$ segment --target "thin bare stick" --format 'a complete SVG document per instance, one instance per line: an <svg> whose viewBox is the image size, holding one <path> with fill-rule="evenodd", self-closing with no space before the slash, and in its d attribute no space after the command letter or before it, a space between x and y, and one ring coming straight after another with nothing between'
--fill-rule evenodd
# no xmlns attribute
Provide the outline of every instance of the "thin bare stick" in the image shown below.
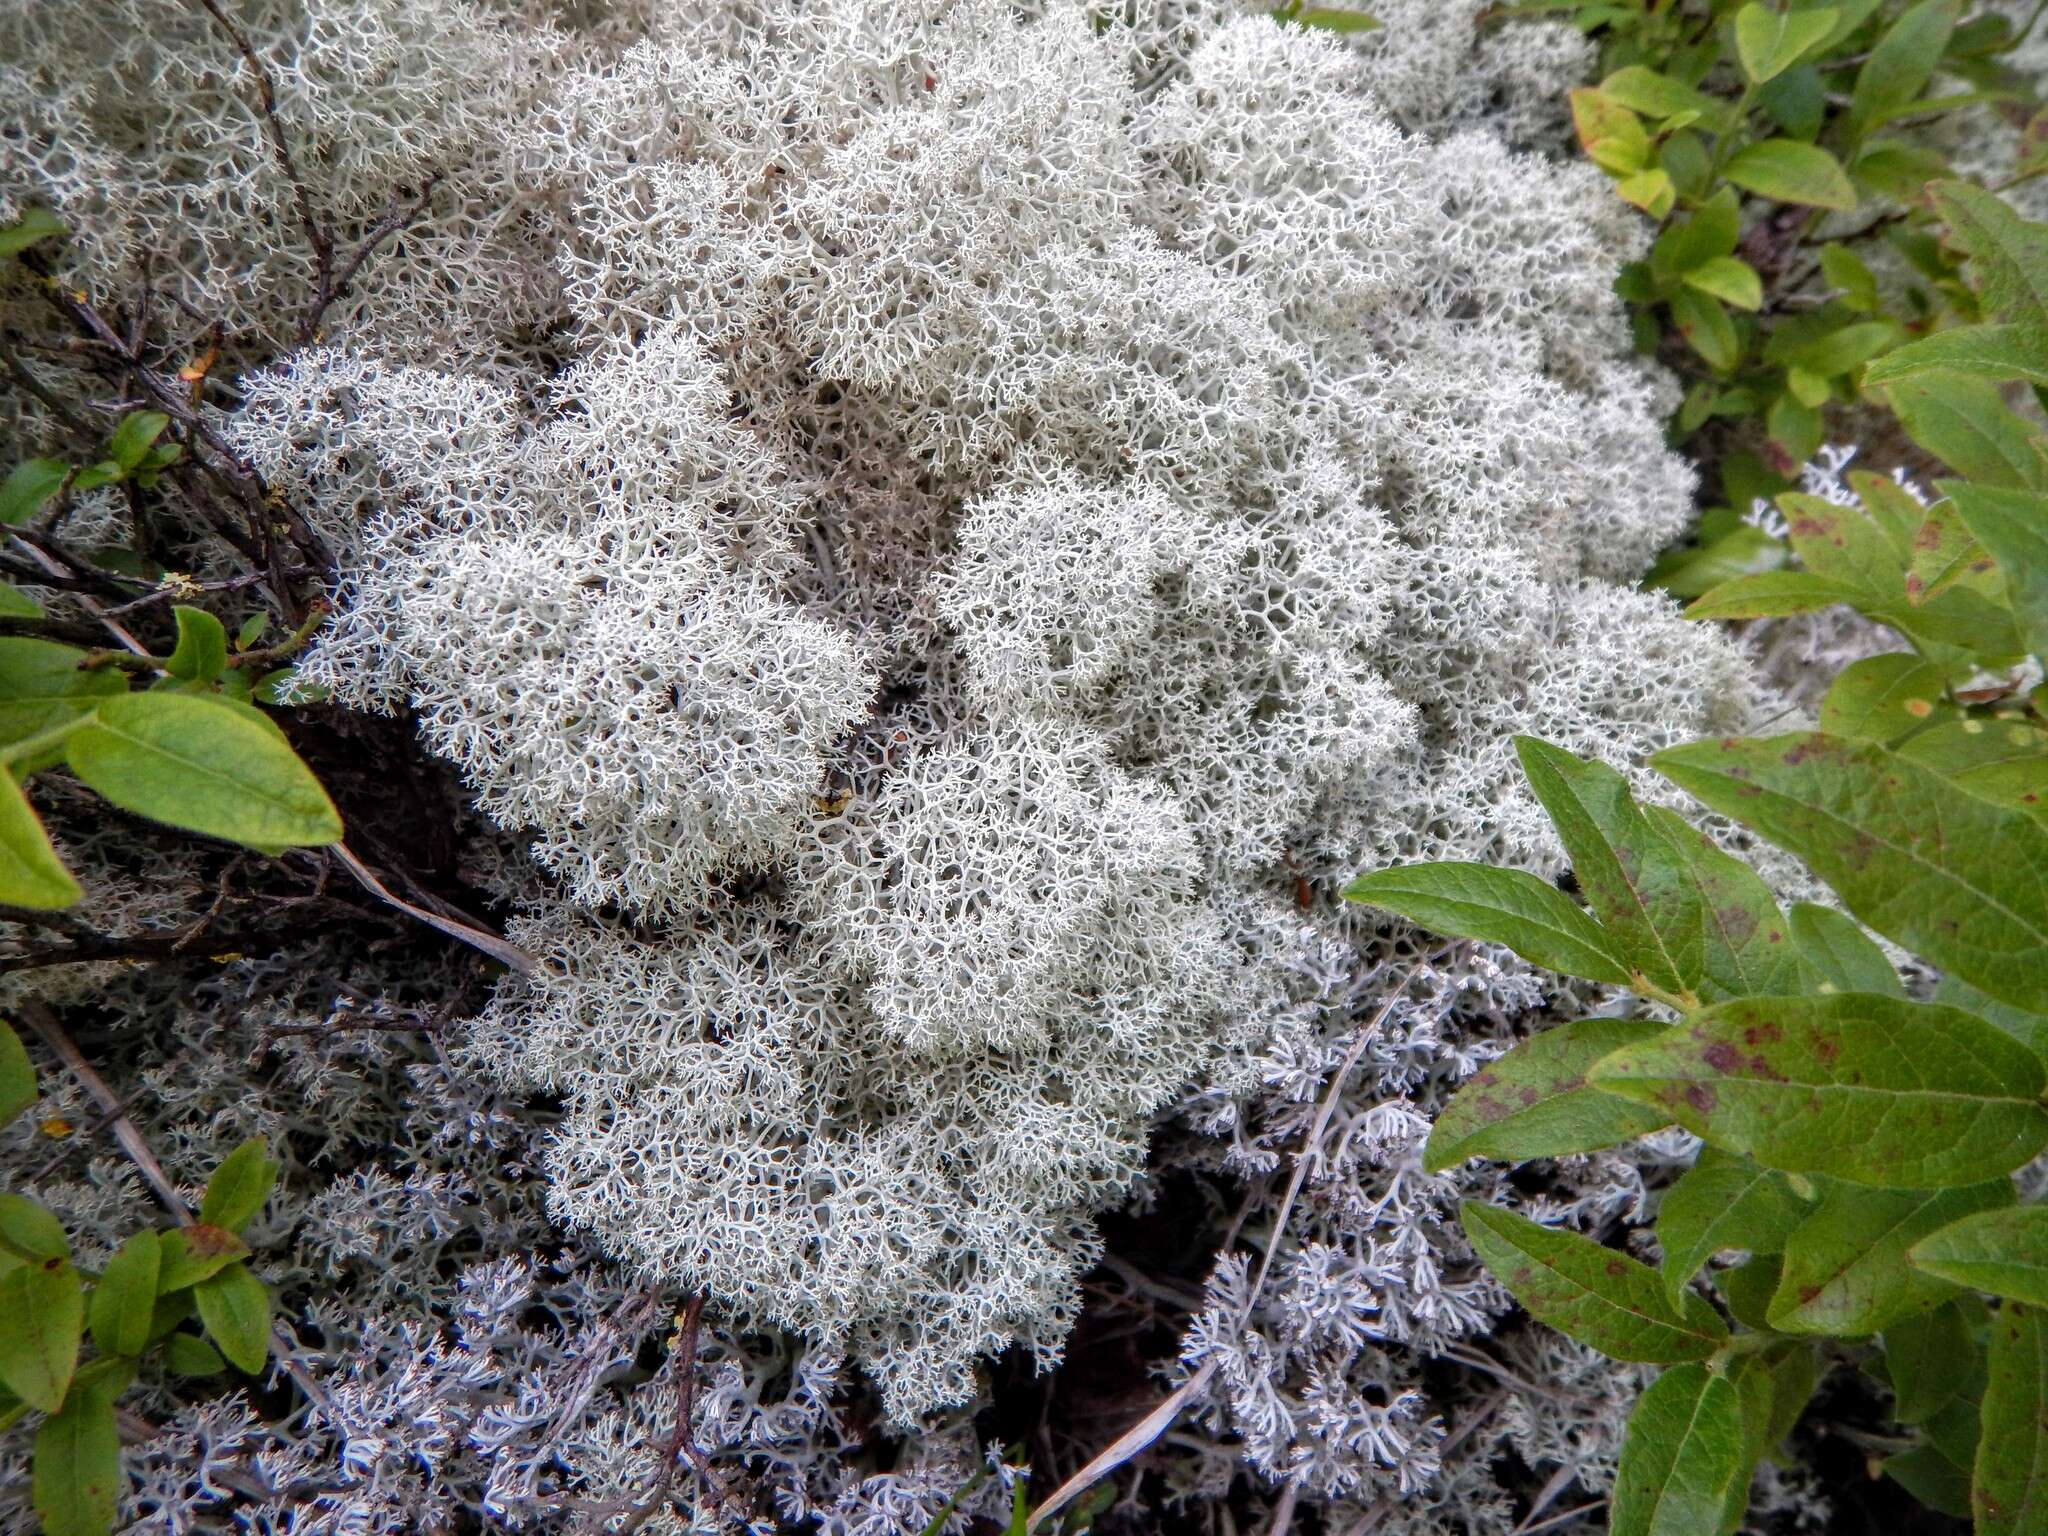
<svg viewBox="0 0 2048 1536"><path fill-rule="evenodd" d="M193 1214L127 1113L122 1101L84 1057L49 1008L32 1000L19 1004L17 1012L44 1041L100 1107L117 1142L179 1226L190 1224Z"/></svg>
<svg viewBox="0 0 2048 1536"><path fill-rule="evenodd" d="M328 849L329 854L363 886L387 904L526 975L534 969L533 957L505 940L479 927L447 917L407 901L391 892L344 844L336 843Z"/></svg>

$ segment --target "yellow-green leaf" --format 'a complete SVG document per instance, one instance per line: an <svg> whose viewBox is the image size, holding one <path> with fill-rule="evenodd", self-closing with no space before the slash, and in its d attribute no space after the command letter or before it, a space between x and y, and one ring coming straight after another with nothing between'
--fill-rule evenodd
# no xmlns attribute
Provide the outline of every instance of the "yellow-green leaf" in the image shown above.
<svg viewBox="0 0 2048 1536"><path fill-rule="evenodd" d="M104 1361L82 1373L76 1389L58 1412L39 1429L33 1446L32 1498L45 1536L106 1536L114 1524L123 1485L114 1403L131 1378L132 1370L127 1361Z"/></svg>
<svg viewBox="0 0 2048 1536"><path fill-rule="evenodd" d="M1732 158L1723 172L1727 180L1739 187L1777 201L1846 211L1856 206L1856 192L1847 175L1833 155L1817 146L1785 138L1773 138L1749 145Z"/></svg>
<svg viewBox="0 0 2048 1536"><path fill-rule="evenodd" d="M264 1137L252 1137L239 1144L220 1164L206 1187L198 1219L200 1223L238 1233L262 1208L276 1182L281 1165L268 1157Z"/></svg>
<svg viewBox="0 0 2048 1536"><path fill-rule="evenodd" d="M64 1259L23 1263L0 1275L0 1382L21 1400L47 1413L56 1413L69 1387L76 1364L83 1324L84 1302L77 1271Z"/></svg>
<svg viewBox="0 0 2048 1536"><path fill-rule="evenodd" d="M84 894L57 855L40 820L13 775L0 768L0 903L32 910L52 910L68 907Z"/></svg>
<svg viewBox="0 0 2048 1536"><path fill-rule="evenodd" d="M38 1092L33 1065L15 1032L4 1021L0 1021L0 1127L4 1127L36 1099Z"/></svg>
<svg viewBox="0 0 2048 1536"><path fill-rule="evenodd" d="M334 843L342 837L342 822L322 786L289 746L261 725L212 700L170 692L131 693L102 702L91 719L66 738L67 761L78 777L116 806L172 825L266 851Z"/></svg>
<svg viewBox="0 0 2048 1536"><path fill-rule="evenodd" d="M1786 12L1759 3L1745 4L1733 18L1737 55L1745 76L1754 85L1773 79L1818 47L1832 32L1838 13L1830 8Z"/></svg>
<svg viewBox="0 0 2048 1536"><path fill-rule="evenodd" d="M1674 1300L1709 1258L1729 1248L1761 1253L1777 1252L1808 1211L1805 1203L1798 1198L1782 1174L1710 1146L1702 1148L1694 1165L1663 1195L1655 1230L1663 1253L1662 1272L1666 1287Z"/></svg>

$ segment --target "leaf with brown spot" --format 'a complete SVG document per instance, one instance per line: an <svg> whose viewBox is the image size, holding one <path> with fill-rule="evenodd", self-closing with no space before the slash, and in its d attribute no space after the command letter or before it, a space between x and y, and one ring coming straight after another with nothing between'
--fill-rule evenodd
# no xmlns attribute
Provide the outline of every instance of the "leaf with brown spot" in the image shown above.
<svg viewBox="0 0 2048 1536"><path fill-rule="evenodd" d="M1960 793L1940 774L1875 744L1813 734L1694 743L1657 754L1652 765L1704 803L1752 827L1806 861L1863 923L2002 1001L2025 1008L2039 999L2048 965L2048 825L2026 812Z"/></svg>
<svg viewBox="0 0 2048 1536"><path fill-rule="evenodd" d="M1768 1306L1768 1326L1782 1332L1851 1338L1877 1333L1912 1313L1930 1309L1959 1294L1959 1287L1912 1269L1906 1252L1922 1238L1969 1213L2012 1205L2015 1196L2009 1178L1971 1186L1935 1191L1878 1191L1846 1184L1828 1184L1818 1208L1787 1240L1779 1282Z"/></svg>
<svg viewBox="0 0 2048 1536"><path fill-rule="evenodd" d="M2038 1536L2048 1529L2048 1311L2007 1301L1994 1313L1987 1352L1987 1385L1980 1409L1982 1427L1973 1472L1971 1503L1978 1536Z"/></svg>
<svg viewBox="0 0 2048 1536"><path fill-rule="evenodd" d="M1620 1144L1670 1124L1669 1116L1586 1086L1585 1070L1619 1046L1663 1034L1665 1026L1645 1020L1589 1019L1546 1029L1524 1041L1464 1083L1436 1119L1423 1154L1423 1167L1434 1174L1477 1156L1511 1161L1584 1152Z"/></svg>
<svg viewBox="0 0 2048 1536"><path fill-rule="evenodd" d="M2045 1072L2041 1059L1998 1027L1959 1009L1874 995L1852 994L1738 1000L1702 1009L1662 1036L1623 1047L1596 1064L1587 1075L1596 1088L1660 1109L1711 1144L1781 1171L1822 1175L1881 1188L1929 1188L1976 1183L2021 1168L2048 1145L2048 1109L2041 1104ZM1697 1089L1712 1096L1702 1108Z"/></svg>
<svg viewBox="0 0 2048 1536"><path fill-rule="evenodd" d="M1700 960L1694 991L1707 1003L1743 996L1791 993L1801 988L1801 967L1786 917L1762 880L1748 864L1726 852L1677 814L1661 806L1646 806L1643 814L1664 836L1673 853L1678 877L1691 885L1698 898L1673 905L1668 923L1696 914L1701 925L1697 943L1689 936L1674 948L1689 955L1697 946Z"/></svg>
<svg viewBox="0 0 2048 1536"><path fill-rule="evenodd" d="M1656 1234L1663 1253L1662 1272L1667 1290L1675 1298L1710 1257L1727 1249L1741 1249L1756 1253L1776 1253L1807 1213L1808 1207L1792 1190L1784 1176L1747 1158L1704 1146L1692 1167L1665 1193L1658 1212Z"/></svg>

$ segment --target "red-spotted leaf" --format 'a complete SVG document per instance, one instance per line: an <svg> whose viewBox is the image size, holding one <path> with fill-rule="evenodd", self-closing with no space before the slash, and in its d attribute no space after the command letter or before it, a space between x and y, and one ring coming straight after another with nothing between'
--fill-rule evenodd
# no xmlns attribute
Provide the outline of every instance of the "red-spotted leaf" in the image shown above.
<svg viewBox="0 0 2048 1536"><path fill-rule="evenodd" d="M1616 1359L1668 1363L1709 1358L1727 1339L1726 1328L1702 1298L1688 1293L1674 1306L1655 1270L1571 1231L1547 1228L1496 1206L1469 1200L1460 1208L1465 1234L1486 1266L1533 1316Z"/></svg>
<svg viewBox="0 0 2048 1536"><path fill-rule="evenodd" d="M1652 765L1707 805L1741 821L1802 858L1864 923L1994 997L2024 1008L2039 1000L2048 953L2048 826L2028 813L1958 792L1944 777L1876 744L1812 733L1751 740L1725 739L1693 743L1658 754Z"/></svg>
<svg viewBox="0 0 2048 1536"><path fill-rule="evenodd" d="M1670 1124L1668 1115L1587 1087L1584 1074L1592 1064L1619 1047L1663 1033L1664 1025L1642 1020L1589 1019L1547 1029L1527 1039L1463 1084L1436 1120L1424 1150L1424 1169L1435 1173L1477 1156L1512 1161L1589 1151L1618 1144Z"/></svg>
<svg viewBox="0 0 2048 1536"><path fill-rule="evenodd" d="M1601 1089L1657 1108L1711 1144L1787 1172L1818 1174L1881 1188L1931 1188L1980 1182L2019 1168L2048 1146L2048 1108L2043 1108L2044 1067L2040 1058L2000 1029L1962 1010L1868 994L1735 1000L1698 1011L1660 1037L1624 1047L1592 1067L1588 1079Z"/></svg>
<svg viewBox="0 0 2048 1536"><path fill-rule="evenodd" d="M1993 1316L1987 1352L1987 1385L1980 1408L1981 1430L1973 1471L1971 1506L1978 1536L2038 1536L2048 1529L2048 1311L2007 1301Z"/></svg>
<svg viewBox="0 0 2048 1536"><path fill-rule="evenodd" d="M1919 1240L1967 1214L2013 1204L2011 1181L2003 1179L1977 1185L1934 1191L1881 1191L1845 1184L1828 1184L1818 1209L1788 1238L1777 1287L1766 1312L1769 1326L1781 1332L1848 1337L1878 1333L1912 1313L1933 1308L1958 1295L1958 1287L1912 1268L1905 1255Z"/></svg>

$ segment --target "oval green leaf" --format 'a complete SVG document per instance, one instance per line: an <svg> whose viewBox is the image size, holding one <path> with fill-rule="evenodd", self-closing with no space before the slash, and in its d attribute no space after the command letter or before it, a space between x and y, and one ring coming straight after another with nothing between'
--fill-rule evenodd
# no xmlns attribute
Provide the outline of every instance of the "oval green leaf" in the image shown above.
<svg viewBox="0 0 2048 1536"><path fill-rule="evenodd" d="M263 727L210 699L169 692L148 692L109 699L66 740L67 761L81 780L120 808L178 827L269 852L338 842L344 833L339 816L317 779L289 746Z"/></svg>
<svg viewBox="0 0 2048 1536"><path fill-rule="evenodd" d="M1736 1387L1725 1377L1693 1362L1664 1371L1640 1397L1630 1417L1616 1475L1609 1529L1611 1536L1709 1536L1719 1530L1737 1484L1749 1467L1742 1410Z"/></svg>
<svg viewBox="0 0 2048 1536"><path fill-rule="evenodd" d="M35 910L58 910L80 900L83 891L62 864L41 821L13 775L0 766L0 904Z"/></svg>
<svg viewBox="0 0 2048 1536"><path fill-rule="evenodd" d="M1964 1215L2012 1205L2014 1196L2009 1179L1936 1191L1882 1191L1844 1184L1829 1184L1816 1211L1787 1240L1779 1281L1766 1313L1770 1328L1783 1332L1850 1338L1880 1332L1912 1313L1933 1308L1956 1296L1958 1287L1910 1267L1905 1255L1919 1240Z"/></svg>
<svg viewBox="0 0 2048 1536"><path fill-rule="evenodd" d="M1702 1298L1688 1293L1674 1306L1655 1271L1624 1254L1602 1246L1574 1232L1547 1228L1506 1210L1477 1201L1467 1201L1460 1207L1465 1234L1487 1267L1533 1317L1618 1360L1667 1363L1707 1359L1728 1339L1726 1328Z"/></svg>
<svg viewBox="0 0 2048 1536"><path fill-rule="evenodd" d="M76 1365L83 1324L84 1300L76 1270L65 1260L53 1259L37 1263L24 1263L0 1275L0 1381L21 1400L47 1413L55 1413L62 1404Z"/></svg>
<svg viewBox="0 0 2048 1536"><path fill-rule="evenodd" d="M238 1261L195 1286L194 1295L201 1321L208 1335L226 1359L251 1376L260 1373L268 1357L271 1310L269 1291L246 1266Z"/></svg>
<svg viewBox="0 0 2048 1536"><path fill-rule="evenodd" d="M268 1157L265 1139L259 1136L242 1141L220 1164L206 1187L198 1219L200 1223L238 1233L261 1209L275 1185L281 1165Z"/></svg>
<svg viewBox="0 0 2048 1536"><path fill-rule="evenodd" d="M2034 1205L1976 1213L1939 1230L1913 1246L1907 1257L1917 1269L1958 1284L2035 1306L2048 1307L2048 1205Z"/></svg>
<svg viewBox="0 0 2048 1536"><path fill-rule="evenodd" d="M156 1302L161 1240L155 1231L143 1228L126 1239L107 1264L89 1299L89 1324L94 1343L103 1355L138 1357L147 1346Z"/></svg>
<svg viewBox="0 0 2048 1536"><path fill-rule="evenodd" d="M186 605L174 605L177 630L176 646L164 666L173 677L196 682L213 682L225 669L228 648L225 628L215 616L205 610Z"/></svg>
<svg viewBox="0 0 2048 1536"><path fill-rule="evenodd" d="M0 1128L4 1126L36 1100L38 1092L33 1065L15 1032L4 1021L0 1021Z"/></svg>
<svg viewBox="0 0 2048 1536"><path fill-rule="evenodd" d="M1773 138L1749 145L1733 157L1723 172L1727 180L1737 186L1777 201L1846 211L1856 206L1857 196L1846 172L1832 154L1818 146L1784 138Z"/></svg>
<svg viewBox="0 0 2048 1536"><path fill-rule="evenodd" d="M45 1536L107 1536L115 1521L123 1484L118 1431L114 1403L132 1376L126 1362L103 1362L81 1374L78 1387L61 1411L40 1427L33 1444L32 1497Z"/></svg>

